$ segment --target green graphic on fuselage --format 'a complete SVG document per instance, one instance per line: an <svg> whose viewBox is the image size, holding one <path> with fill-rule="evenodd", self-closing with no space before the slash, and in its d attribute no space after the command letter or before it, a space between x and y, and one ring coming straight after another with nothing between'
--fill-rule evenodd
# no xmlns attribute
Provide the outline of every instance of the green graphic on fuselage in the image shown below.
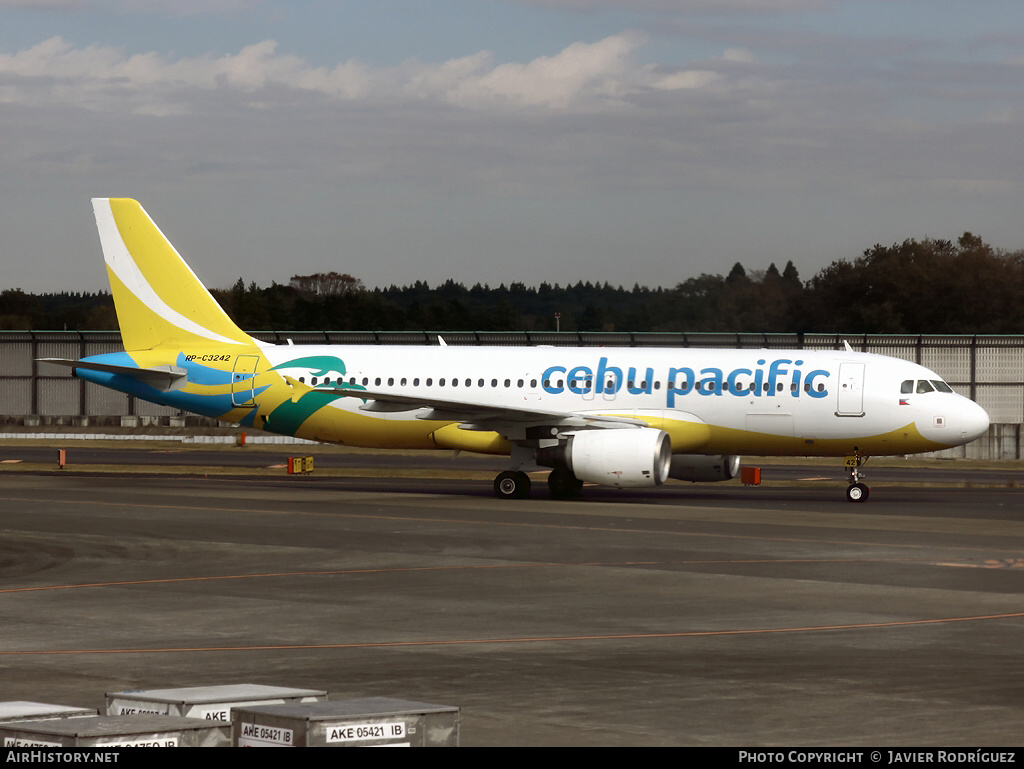
<svg viewBox="0 0 1024 769"><path fill-rule="evenodd" d="M314 356L308 356L284 362L270 368L271 371L282 369L297 368L309 369L311 376L321 377L333 372L342 375L346 375L346 366L340 358L333 356L318 355Z"/></svg>
<svg viewBox="0 0 1024 769"><path fill-rule="evenodd" d="M307 390L297 400L287 399L271 411L265 425L265 429L283 435L294 435L305 421L323 407L343 396L340 392ZM316 355L286 361L270 368L269 370L306 369L312 377L321 377L333 373L337 375L337 387L342 390L366 390L363 386L353 383L342 382L340 378L348 371L343 361L336 356ZM329 376L325 381L324 386L331 380Z"/></svg>
<svg viewBox="0 0 1024 769"><path fill-rule="evenodd" d="M302 395L297 401L286 400L270 413L265 426L267 430L284 435L295 435L297 431L308 418L317 411L342 396L340 393L321 392L310 390Z"/></svg>

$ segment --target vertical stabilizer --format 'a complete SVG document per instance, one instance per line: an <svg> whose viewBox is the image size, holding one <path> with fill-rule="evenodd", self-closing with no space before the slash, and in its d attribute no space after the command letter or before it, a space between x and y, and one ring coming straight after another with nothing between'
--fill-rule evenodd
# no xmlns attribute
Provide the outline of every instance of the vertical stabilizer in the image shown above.
<svg viewBox="0 0 1024 769"><path fill-rule="evenodd" d="M251 345L255 341L238 328L213 298L137 201L129 199L95 198L93 206L124 346L128 351L170 347L195 349L217 345Z"/></svg>

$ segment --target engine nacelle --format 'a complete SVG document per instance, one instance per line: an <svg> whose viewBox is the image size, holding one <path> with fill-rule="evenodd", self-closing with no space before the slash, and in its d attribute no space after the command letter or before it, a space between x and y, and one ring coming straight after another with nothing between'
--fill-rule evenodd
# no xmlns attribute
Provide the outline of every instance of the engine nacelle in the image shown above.
<svg viewBox="0 0 1024 769"><path fill-rule="evenodd" d="M668 479L671 460L671 442L669 436L663 431L651 428L624 429L599 429L583 431L569 434L564 453L566 464L578 479L615 487L649 487L663 484Z"/></svg>
<svg viewBox="0 0 1024 769"><path fill-rule="evenodd" d="M671 464L669 473L670 477L678 480L698 482L713 482L730 480L738 475L741 457L734 455L711 456L697 455L674 455L671 460Z"/></svg>

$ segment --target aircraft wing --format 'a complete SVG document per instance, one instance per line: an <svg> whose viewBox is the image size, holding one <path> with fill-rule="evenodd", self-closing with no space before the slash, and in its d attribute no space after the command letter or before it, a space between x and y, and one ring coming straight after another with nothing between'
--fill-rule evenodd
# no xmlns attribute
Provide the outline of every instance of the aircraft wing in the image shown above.
<svg viewBox="0 0 1024 769"><path fill-rule="evenodd" d="M418 395L409 395L369 390L358 390L347 388L320 388L311 389L363 399L367 402L360 406L361 410L373 412L405 412L420 409L429 409L417 418L428 420L443 419L463 422L470 429L479 424L479 429L497 430L495 423L538 424L569 427L647 427L646 423L640 419L531 408L527 405L519 406L440 398Z"/></svg>

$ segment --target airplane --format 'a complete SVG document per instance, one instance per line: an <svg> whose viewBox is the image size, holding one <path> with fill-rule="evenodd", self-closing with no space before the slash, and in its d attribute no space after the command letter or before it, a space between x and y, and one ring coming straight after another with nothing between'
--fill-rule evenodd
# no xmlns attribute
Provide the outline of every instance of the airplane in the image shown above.
<svg viewBox="0 0 1024 769"><path fill-rule="evenodd" d="M966 444L987 432L989 416L978 404L958 394L934 372L912 362L845 349L836 351L664 348L448 347L439 336L437 346L274 345L251 338L230 319L136 200L97 197L93 206L125 351L76 359L40 359L71 367L73 376L155 403L278 434L343 445L378 448L455 450L509 456L509 466L494 479L494 495L508 500L530 496L529 469L550 468L547 484L552 498L577 498L585 481L620 488L657 487L671 478L686 481L726 481L738 475L740 455L845 457L848 501L865 502L870 494L859 470L869 456L927 452Z"/></svg>

